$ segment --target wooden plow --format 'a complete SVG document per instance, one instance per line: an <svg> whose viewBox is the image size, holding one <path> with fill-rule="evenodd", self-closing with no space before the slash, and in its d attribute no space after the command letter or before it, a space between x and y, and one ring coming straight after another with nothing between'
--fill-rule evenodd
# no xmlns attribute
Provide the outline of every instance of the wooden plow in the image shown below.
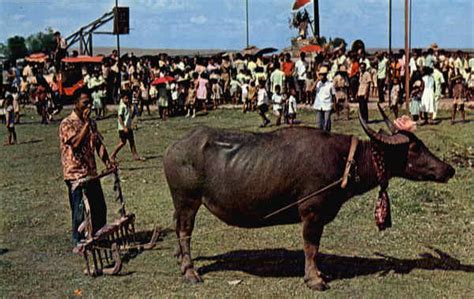
<svg viewBox="0 0 474 299"><path fill-rule="evenodd" d="M79 232L84 233L85 237L74 249L74 252L78 254L84 258L86 265L85 274L95 277L104 274L114 275L119 273L122 268L122 261L124 257L139 253L144 250L152 249L155 245L161 233L160 227L156 226L153 232L151 239L148 243L142 244L137 241L135 227L135 215L132 213L127 213L125 207L125 202L120 183L120 179L117 167L103 172L95 177L88 177L80 180L79 184L84 185L92 181L100 179L110 175L114 175L114 190L116 194L116 200L120 203L119 218L113 222L107 224L95 233L93 231L90 205L87 197L84 193L84 221L79 228Z"/></svg>

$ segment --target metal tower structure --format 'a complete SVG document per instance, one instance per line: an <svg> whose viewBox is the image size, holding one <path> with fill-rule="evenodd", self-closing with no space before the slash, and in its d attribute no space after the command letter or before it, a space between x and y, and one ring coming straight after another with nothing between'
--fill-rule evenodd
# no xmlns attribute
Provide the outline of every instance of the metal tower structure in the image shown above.
<svg viewBox="0 0 474 299"><path fill-rule="evenodd" d="M114 10L113 10L104 14L104 15L90 23L80 28L66 38L67 46L67 50L68 49L79 42L79 51L80 55L93 55L93 33L100 34L112 34L108 32L94 32L99 28L110 21L114 19Z"/></svg>

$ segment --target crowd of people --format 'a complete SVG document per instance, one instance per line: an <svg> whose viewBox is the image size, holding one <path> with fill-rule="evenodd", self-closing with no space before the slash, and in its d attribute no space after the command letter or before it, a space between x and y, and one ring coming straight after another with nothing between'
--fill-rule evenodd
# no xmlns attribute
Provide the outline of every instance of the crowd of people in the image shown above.
<svg viewBox="0 0 474 299"><path fill-rule="evenodd" d="M134 140L135 120L144 113L151 114L150 106L156 106L160 118L165 121L170 117L183 117L191 119L225 104L240 106L243 113L256 111L261 119L261 127L266 127L274 120L275 125L287 124L291 126L297 123L298 105L310 107L315 111L317 128L331 132L332 120L350 120L350 102L358 103L361 117L369 122L368 104L370 96L382 103L386 101L396 118L406 93L405 76L409 73L410 101L409 110L413 120L426 124L436 124L438 103L442 97L453 98L452 123L459 109L464 119L464 103L474 97L474 58L460 51L450 52L439 50L435 44L425 51L414 50L407 66L403 50L393 53L379 52L369 56L363 49L347 51L342 47L329 51L324 48L318 53L298 52L296 57L287 52L265 56L230 52L206 57L169 56L165 54L137 57L132 53L119 57L117 50L95 63L87 63L70 66L60 63L66 55L64 40L56 33L58 47L50 58L40 62L28 61L23 65L5 64L0 95L4 121L8 131L7 145L17 142L15 125L21 122L21 108L28 104L34 104L43 124L48 124L59 111L65 99L61 90L65 74L75 72L79 74L77 89L73 95L74 107L71 113L61 121L59 132L61 153L64 177L68 190L72 214L73 240L77 245L83 237L79 228L83 220L81 205L83 192L94 198L94 232L105 223L106 208L100 184L81 186L77 183L82 177L97 175L94 154L96 150L107 168L115 167L118 153L128 142L134 160L141 160ZM119 141L109 156L95 121L105 117L110 104L117 105L117 128ZM270 110L274 116L269 118Z"/></svg>
<svg viewBox="0 0 474 299"><path fill-rule="evenodd" d="M313 107L317 114L316 126L330 131L332 112L336 114L335 119L350 119L349 102L359 103L362 118L368 120L367 104L370 97L377 97L379 102L387 101L396 118L400 106L404 101L406 71L410 72L410 112L414 119L424 124L436 123L438 102L443 97L453 98L452 122L458 109L465 120L464 103L474 96L474 58L460 51L448 52L433 45L425 51L414 49L407 68L403 49L395 53L379 52L369 56L362 48L357 51L346 51L344 47L317 53L299 53L296 58L287 52L267 56L236 53L228 53L205 57L170 56L165 54L137 57L131 53L120 58L115 50L99 64L83 64L81 69L82 83L91 93L94 116L98 119L105 117L107 104L115 104L130 108L130 118L140 117L143 112L150 114L150 105L156 105L160 117L164 120L174 115L194 118L199 111L206 112L223 104L241 105L243 112L257 111L262 120L262 128L272 123L268 115L270 107L276 119L275 125L296 123L297 104L305 104ZM61 58L68 54L58 50L54 58L41 63L27 62L23 66L6 64L2 76L2 88L0 95L8 121L7 125L12 136L7 143L15 143L14 125L20 122L20 109L23 104L34 103L41 117L41 123L47 124L61 108L59 65L57 55ZM60 35L56 37L61 48L62 44Z"/></svg>

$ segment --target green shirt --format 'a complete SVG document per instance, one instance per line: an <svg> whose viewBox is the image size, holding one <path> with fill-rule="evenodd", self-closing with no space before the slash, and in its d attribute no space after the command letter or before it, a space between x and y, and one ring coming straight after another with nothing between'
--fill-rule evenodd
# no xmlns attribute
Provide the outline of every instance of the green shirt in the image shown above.
<svg viewBox="0 0 474 299"><path fill-rule="evenodd" d="M274 71L273 71L270 77L271 85L271 90L274 94L276 92L275 90L275 86L278 85L280 86L280 90L283 91L284 89L285 74L281 70L277 69Z"/></svg>
<svg viewBox="0 0 474 299"><path fill-rule="evenodd" d="M118 112L118 116L122 118L123 123L125 126L125 127L130 129L132 125L132 120L130 108L129 106L125 104L121 101L119 105ZM119 131L124 130L124 126L123 128L118 118L118 129Z"/></svg>
<svg viewBox="0 0 474 299"><path fill-rule="evenodd" d="M236 79L240 84L244 84L245 82L245 81L249 80L248 76L244 75L246 74L239 73L238 75L237 73Z"/></svg>
<svg viewBox="0 0 474 299"><path fill-rule="evenodd" d="M434 94L438 96L442 96L441 95L442 84L446 82L445 81L443 75L439 70L435 68L433 72L433 76L435 84L435 90Z"/></svg>
<svg viewBox="0 0 474 299"><path fill-rule="evenodd" d="M471 73L474 69L474 58L470 58L472 59L469 59L468 63L470 70L471 68Z"/></svg>
<svg viewBox="0 0 474 299"><path fill-rule="evenodd" d="M387 59L385 57L380 61L378 62L377 73L377 78L380 79L384 79L386 78L387 64Z"/></svg>

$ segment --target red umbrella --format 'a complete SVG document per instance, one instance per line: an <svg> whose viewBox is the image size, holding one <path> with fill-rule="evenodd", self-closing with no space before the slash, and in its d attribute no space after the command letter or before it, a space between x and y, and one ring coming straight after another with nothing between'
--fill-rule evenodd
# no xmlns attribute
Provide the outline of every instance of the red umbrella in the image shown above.
<svg viewBox="0 0 474 299"><path fill-rule="evenodd" d="M75 57L67 57L62 59L62 62L69 63L100 63L103 61L104 57L105 56L80 56L82 55Z"/></svg>
<svg viewBox="0 0 474 299"><path fill-rule="evenodd" d="M153 80L151 84L154 85L164 84L170 82L174 81L174 78L170 76L164 76L166 77L161 77L157 78L154 80Z"/></svg>
<svg viewBox="0 0 474 299"><path fill-rule="evenodd" d="M318 53L322 51L322 47L318 45L307 45L300 48L300 51L310 53Z"/></svg>
<svg viewBox="0 0 474 299"><path fill-rule="evenodd" d="M25 61L26 60L30 62L34 62L41 63L46 61L48 57L46 54L42 53L34 53L29 56L25 57Z"/></svg>
<svg viewBox="0 0 474 299"><path fill-rule="evenodd" d="M294 5L293 3L293 8L291 8L295 11L300 9L305 6L311 2L311 0L295 0Z"/></svg>

